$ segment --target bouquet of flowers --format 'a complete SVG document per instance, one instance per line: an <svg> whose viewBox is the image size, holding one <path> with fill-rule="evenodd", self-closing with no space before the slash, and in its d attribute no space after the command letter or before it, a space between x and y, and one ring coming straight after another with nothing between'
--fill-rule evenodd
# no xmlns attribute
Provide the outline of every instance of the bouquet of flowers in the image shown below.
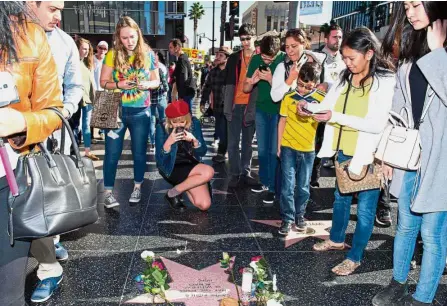
<svg viewBox="0 0 447 306"><path fill-rule="evenodd" d="M284 302L284 295L278 290L276 282L277 282L276 273L270 281L268 271L269 269L267 261L261 256L256 256L251 259L250 267L253 269L253 279L252 290L258 306L282 306L281 302ZM235 282L233 267L234 262L230 258L229 253L223 253L223 259L220 259L221 267L226 269L227 273L231 274L233 283L235 284L238 296L237 304L241 306L241 302L238 288ZM244 268L240 268L239 271L242 275Z"/></svg>
<svg viewBox="0 0 447 306"><path fill-rule="evenodd" d="M167 282L167 278L168 274L166 268L160 260L156 258L154 253L150 251L144 251L141 253L141 257L146 263L146 268L141 275L134 278L137 283L137 287L140 292L149 293L153 298L154 303L157 296L158 296L171 305L166 297L166 291L170 288Z"/></svg>
<svg viewBox="0 0 447 306"><path fill-rule="evenodd" d="M263 305L272 306L281 306L284 299L284 295L278 291L276 274L274 274L272 280L269 280L269 276L268 271L269 269L267 261L261 256L256 256L251 259L250 267L253 269L253 280L255 295L257 302L259 306Z"/></svg>

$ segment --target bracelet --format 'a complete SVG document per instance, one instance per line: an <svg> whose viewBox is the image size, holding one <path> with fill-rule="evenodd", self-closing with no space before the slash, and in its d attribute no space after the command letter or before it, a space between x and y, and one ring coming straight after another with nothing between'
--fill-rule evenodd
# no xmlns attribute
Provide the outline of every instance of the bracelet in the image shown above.
<svg viewBox="0 0 447 306"><path fill-rule="evenodd" d="M197 140L198 144L196 148L195 146L192 148L196 149L200 147L201 147L201 142Z"/></svg>
<svg viewBox="0 0 447 306"><path fill-rule="evenodd" d="M115 82L116 86L117 89L121 89L118 85L119 82Z"/></svg>

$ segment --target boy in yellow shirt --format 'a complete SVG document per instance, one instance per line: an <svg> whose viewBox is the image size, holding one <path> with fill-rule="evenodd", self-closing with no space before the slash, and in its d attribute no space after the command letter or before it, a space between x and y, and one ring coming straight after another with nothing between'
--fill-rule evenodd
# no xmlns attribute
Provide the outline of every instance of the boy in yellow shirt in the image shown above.
<svg viewBox="0 0 447 306"><path fill-rule="evenodd" d="M309 185L313 165L315 157L315 141L316 131L318 124L312 117L301 117L297 112L297 106L298 102L303 100L310 103L319 103L323 100L325 93L315 88L320 78L321 72L321 67L317 62L308 63L303 64L300 70L296 89L286 94L283 99L280 111L280 119L278 129L278 154L281 162L282 188L281 186L280 206L282 221L278 234L286 236L295 224L298 231L305 232L307 227L304 218L306 206L310 196ZM295 195L294 191L297 183L298 189Z"/></svg>

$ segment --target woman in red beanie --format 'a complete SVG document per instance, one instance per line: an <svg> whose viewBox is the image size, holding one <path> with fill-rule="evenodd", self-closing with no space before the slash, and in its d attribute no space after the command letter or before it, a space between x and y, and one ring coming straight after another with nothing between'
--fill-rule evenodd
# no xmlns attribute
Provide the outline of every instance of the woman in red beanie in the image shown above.
<svg viewBox="0 0 447 306"><path fill-rule="evenodd" d="M201 158L206 154L207 148L202 132L200 123L198 119L191 116L188 104L182 100L171 102L165 111L166 115L166 125L157 124L155 137L156 147L156 163L161 175L174 187L167 192L165 198L171 207L176 210L184 210L186 207L181 199L181 194L186 192L192 204L201 210L205 211L208 210L211 204L211 192L208 184L214 175L214 169L210 166L200 162Z"/></svg>

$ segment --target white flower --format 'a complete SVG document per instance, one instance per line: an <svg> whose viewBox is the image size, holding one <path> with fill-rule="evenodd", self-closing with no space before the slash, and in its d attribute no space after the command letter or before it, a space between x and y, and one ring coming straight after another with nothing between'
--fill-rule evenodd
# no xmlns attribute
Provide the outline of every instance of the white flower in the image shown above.
<svg viewBox="0 0 447 306"><path fill-rule="evenodd" d="M282 304L277 301L273 299L271 299L267 301L267 306L283 306Z"/></svg>
<svg viewBox="0 0 447 306"><path fill-rule="evenodd" d="M227 252L223 252L223 260L229 260L230 258L229 254Z"/></svg>
<svg viewBox="0 0 447 306"><path fill-rule="evenodd" d="M275 292L277 291L277 278L275 273L273 276L272 284L273 288L274 293Z"/></svg>
<svg viewBox="0 0 447 306"><path fill-rule="evenodd" d="M252 261L250 264L250 268L251 266L256 273L257 273L259 269L257 265L257 262Z"/></svg>
<svg viewBox="0 0 447 306"><path fill-rule="evenodd" d="M155 257L155 256L154 252L150 251L145 251L147 250L143 251L141 254L141 258L144 259L148 258L146 257L151 257L151 258Z"/></svg>

